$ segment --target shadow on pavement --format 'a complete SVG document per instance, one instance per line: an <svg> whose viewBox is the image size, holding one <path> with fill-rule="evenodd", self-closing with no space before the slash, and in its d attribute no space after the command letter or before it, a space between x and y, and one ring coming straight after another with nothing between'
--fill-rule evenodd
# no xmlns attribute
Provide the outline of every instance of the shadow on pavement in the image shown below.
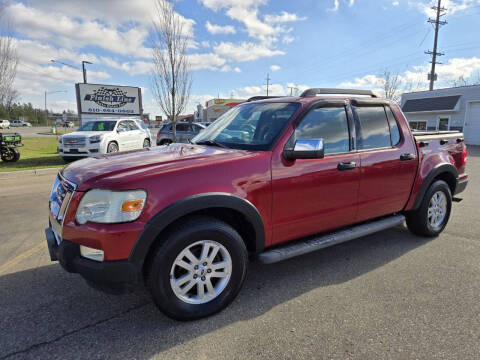
<svg viewBox="0 0 480 360"><path fill-rule="evenodd" d="M54 351L57 356L73 352L84 358L101 358L103 354L109 357L146 359L165 350L176 346L234 323L261 316L274 307L315 289L320 291L325 287L346 282L379 268L429 241L413 236L402 226L377 234L272 265L251 263L246 283L238 298L224 311L212 317L198 321L182 323L168 319L158 311L143 288L134 293L118 296L104 294L89 288L78 275L66 273L56 264L10 274L0 277L0 359L11 353L23 358L27 348L33 352L28 354L35 358L35 349L44 352ZM335 301L320 297L318 301ZM385 287L387 292L389 286L386 280Z"/></svg>

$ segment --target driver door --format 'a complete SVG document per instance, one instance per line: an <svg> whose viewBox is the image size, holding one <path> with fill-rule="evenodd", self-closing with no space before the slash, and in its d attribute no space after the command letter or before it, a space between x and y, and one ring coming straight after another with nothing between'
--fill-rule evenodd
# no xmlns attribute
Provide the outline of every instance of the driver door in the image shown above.
<svg viewBox="0 0 480 360"><path fill-rule="evenodd" d="M273 211L272 217L273 227L273 243L278 243L310 235L355 223L358 203L358 197L360 174L360 156L353 151L353 140L350 132L353 127L353 121L347 112L345 105L334 106L330 105L314 108L308 113L297 126L286 147L294 146L296 139L324 139L325 157L317 159L308 159L286 160L281 152L272 158Z"/></svg>
<svg viewBox="0 0 480 360"><path fill-rule="evenodd" d="M130 128L127 122L128 121L120 121L117 127L117 137L119 145L119 151L125 151L130 149L130 136L129 132Z"/></svg>

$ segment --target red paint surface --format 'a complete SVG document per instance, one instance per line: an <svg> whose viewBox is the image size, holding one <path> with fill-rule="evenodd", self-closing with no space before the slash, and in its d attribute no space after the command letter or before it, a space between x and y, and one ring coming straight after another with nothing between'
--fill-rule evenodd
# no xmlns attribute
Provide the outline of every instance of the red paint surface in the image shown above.
<svg viewBox="0 0 480 360"><path fill-rule="evenodd" d="M127 259L138 236L149 219L170 205L186 197L202 193L219 192L233 194L249 200L258 210L263 220L267 246L407 209L412 206L415 197L424 179L432 168L441 163L450 163L456 166L461 177L465 176L465 167L462 163L462 153L465 145L453 143L443 146L429 146L427 150L418 151L406 120L397 105L392 104L392 109L399 123L402 139L399 147L329 156L322 159L287 161L282 154L286 142L294 130L292 123L287 126L271 151L259 152L224 149L213 147L183 144L139 150L77 161L64 169L63 174L67 179L78 185L78 190L71 202L65 220L63 233L64 239L104 250L106 260ZM136 222L122 224L102 224L88 223L81 226L75 222L76 209L84 192L93 188L118 190L135 189L145 189L148 195L143 213ZM358 166L354 171L337 171L337 163L355 161ZM304 105L297 116L317 97L292 99ZM400 154L415 153L416 160L400 162Z"/></svg>

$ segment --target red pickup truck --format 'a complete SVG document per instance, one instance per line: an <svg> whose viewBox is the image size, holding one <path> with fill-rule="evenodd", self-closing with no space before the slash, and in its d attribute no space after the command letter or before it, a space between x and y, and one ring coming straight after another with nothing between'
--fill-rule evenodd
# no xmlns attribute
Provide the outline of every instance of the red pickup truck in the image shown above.
<svg viewBox="0 0 480 360"><path fill-rule="evenodd" d="M467 152L462 132L413 133L397 103L378 98L370 91L330 89L309 89L299 97L268 98L244 103L233 108L192 140L191 144L175 144L84 159L66 166L58 175L53 186L49 203L50 215L46 236L52 261L58 260L66 271L78 273L96 288L113 291L129 290L137 283L145 283L160 310L172 318L186 320L208 316L226 307L237 295L244 281L249 259L272 263L396 226L405 222L413 233L423 236L438 236L447 224L455 196L466 188L467 182L465 170Z"/></svg>

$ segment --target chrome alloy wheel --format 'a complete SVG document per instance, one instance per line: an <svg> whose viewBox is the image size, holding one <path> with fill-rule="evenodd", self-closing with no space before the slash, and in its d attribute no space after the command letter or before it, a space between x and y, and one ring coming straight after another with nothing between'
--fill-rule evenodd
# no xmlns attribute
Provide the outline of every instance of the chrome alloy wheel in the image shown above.
<svg viewBox="0 0 480 360"><path fill-rule="evenodd" d="M433 229L437 229L441 227L445 219L447 212L447 200L446 196L443 191L438 191L433 194L430 200L428 208L428 220L430 225Z"/></svg>
<svg viewBox="0 0 480 360"><path fill-rule="evenodd" d="M228 284L231 276L232 266L232 261L229 253L223 245L215 241L209 240L203 240L191 244L178 255L173 264L170 273L170 281L171 287L175 295L181 300L190 304L204 304L214 299L221 294Z"/></svg>

